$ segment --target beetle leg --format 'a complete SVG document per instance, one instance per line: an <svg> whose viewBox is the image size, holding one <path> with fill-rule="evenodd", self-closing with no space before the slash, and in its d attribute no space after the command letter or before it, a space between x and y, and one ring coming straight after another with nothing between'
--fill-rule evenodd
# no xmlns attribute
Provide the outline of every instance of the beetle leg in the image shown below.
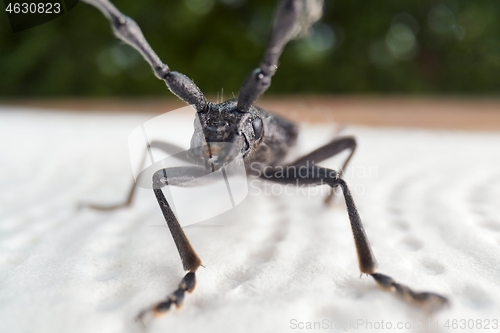
<svg viewBox="0 0 500 333"><path fill-rule="evenodd" d="M129 207L132 203L136 192L137 186L134 180L132 182L125 201L119 203L108 205L96 204L84 202L78 204L78 208L88 208L101 211L109 211ZM149 148L156 148L162 151L178 158L183 161L188 162L192 162L186 155L178 152L185 152L184 149L173 144L157 141L152 141ZM140 167L144 164L145 159L147 155L147 150L145 150L140 163Z"/></svg>
<svg viewBox="0 0 500 333"><path fill-rule="evenodd" d="M351 194L345 181L339 177L339 173L333 170L324 168L317 166L310 166L306 176L298 177L296 172L291 175L284 175L280 170L279 177L273 177L273 172L266 173L267 178L272 181L284 184L303 185L328 185L333 188L339 186L342 190L345 201L357 252L359 268L361 272L372 276L377 283L383 290L395 293L404 300L415 304L431 312L436 311L450 304L446 297L430 292L416 292L408 287L397 282L393 278L377 272L377 262L373 253L366 233Z"/></svg>
<svg viewBox="0 0 500 333"><path fill-rule="evenodd" d="M184 270L188 272L181 281L177 289L163 300L140 312L135 319L146 325L152 317L156 317L165 314L174 306L179 309L182 306L186 292L190 293L194 290L196 283L195 273L202 263L199 257L189 241L177 218L173 212L161 189L163 187L167 185L173 185L177 182L180 184L190 179L200 178L201 175L205 174L204 170L200 168L181 167L179 168L163 169L156 172L153 177L153 183L152 185L154 193L178 251L181 259ZM167 178L167 173L171 176Z"/></svg>
<svg viewBox="0 0 500 333"><path fill-rule="evenodd" d="M184 277L179 284L177 289L168 296L162 301L154 305L149 308L142 311L137 315L136 320L140 322L144 325L147 325L150 320L154 317L157 317L162 315L169 311L174 305L177 309L181 307L184 301L185 293L192 293L196 285L196 281L195 272L189 271Z"/></svg>
<svg viewBox="0 0 500 333"><path fill-rule="evenodd" d="M330 142L325 145L302 157L291 163L290 165L296 167L304 166L308 164L312 165L314 163L320 162L336 155L346 150L350 150L349 154L345 160L339 172L339 178L341 178L349 163L357 147L357 143L355 138L351 136L335 138ZM335 192L332 188L328 195L325 197L324 201L326 205L332 205Z"/></svg>

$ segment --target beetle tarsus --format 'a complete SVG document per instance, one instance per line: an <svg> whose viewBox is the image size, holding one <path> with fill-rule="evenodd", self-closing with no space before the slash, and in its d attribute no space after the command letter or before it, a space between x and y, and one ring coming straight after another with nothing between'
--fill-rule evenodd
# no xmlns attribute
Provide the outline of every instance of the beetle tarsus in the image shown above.
<svg viewBox="0 0 500 333"><path fill-rule="evenodd" d="M440 310L450 305L449 300L445 297L435 293L429 292L416 292L407 286L398 283L392 278L386 275L378 273L373 273L371 275L382 289L386 291L395 293L404 300L426 309L428 312L432 313Z"/></svg>
<svg viewBox="0 0 500 333"><path fill-rule="evenodd" d="M136 316L136 321L141 323L146 327L152 318L161 316L172 310L173 305L178 309L182 307L185 297L186 293L191 293L195 290L196 282L195 272L188 272L184 277L179 284L177 289L168 296L167 295L166 299L154 305L149 308L142 311Z"/></svg>

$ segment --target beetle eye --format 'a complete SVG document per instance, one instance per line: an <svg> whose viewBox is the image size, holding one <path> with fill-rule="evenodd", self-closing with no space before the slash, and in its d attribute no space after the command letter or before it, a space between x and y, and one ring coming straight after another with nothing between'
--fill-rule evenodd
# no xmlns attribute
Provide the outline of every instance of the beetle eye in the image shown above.
<svg viewBox="0 0 500 333"><path fill-rule="evenodd" d="M260 139L263 133L263 123L261 119L262 118L255 118L257 119L253 120L252 125L254 131L255 137L255 139Z"/></svg>

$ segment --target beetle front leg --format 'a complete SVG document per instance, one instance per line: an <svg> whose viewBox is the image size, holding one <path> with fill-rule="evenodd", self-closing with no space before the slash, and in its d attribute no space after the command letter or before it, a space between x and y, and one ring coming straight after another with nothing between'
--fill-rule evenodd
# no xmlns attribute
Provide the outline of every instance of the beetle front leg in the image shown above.
<svg viewBox="0 0 500 333"><path fill-rule="evenodd" d="M166 298L164 301L159 302L151 307L142 311L137 315L136 320L140 322L145 325L153 317L157 317L164 314L170 310L174 305L177 309L181 307L184 301L185 293L190 293L194 291L196 285L196 281L195 272L189 271L184 277L179 284L177 289L168 296Z"/></svg>
<svg viewBox="0 0 500 333"><path fill-rule="evenodd" d="M135 181L132 181L127 194L125 201L114 204L107 205L103 204L97 204L85 202L79 203L78 206L79 209L84 208L88 208L101 211L110 211L119 209L129 207L131 206L135 196L137 188ZM182 148L176 145L167 142L157 141L152 141L148 147L154 149L159 149L159 150L185 162L189 162L192 163L192 160L187 156L187 152ZM144 150L143 155L141 159L139 167L140 167L144 164L147 154L148 150Z"/></svg>
<svg viewBox="0 0 500 333"><path fill-rule="evenodd" d="M383 290L395 293L404 300L415 304L432 313L450 304L447 298L438 294L430 292L416 292L404 285L397 282L392 278L386 275L377 272L377 262L371 248L369 241L350 191L345 181L339 177L339 173L333 170L316 166L312 166L307 169L307 175L299 177L295 172L291 175L284 175L280 170L279 177L274 177L272 172L267 174L269 180L284 184L303 185L328 185L333 188L339 186L342 190L347 208L349 218L357 252L359 268L362 273L372 276L377 283Z"/></svg>
<svg viewBox="0 0 500 333"><path fill-rule="evenodd" d="M159 170L154 174L152 187L157 200L180 256L184 270L188 272L180 282L177 289L169 295L163 300L140 312L135 319L145 324L153 317L162 315L169 311L174 306L179 309L184 301L185 294L190 293L194 290L196 283L196 278L195 273L202 263L199 257L189 241L177 218L173 212L161 189L163 187L167 185L180 185L186 181L199 179L203 181L202 175L206 174L203 169L195 167L182 167ZM167 171L171 175L167 178Z"/></svg>

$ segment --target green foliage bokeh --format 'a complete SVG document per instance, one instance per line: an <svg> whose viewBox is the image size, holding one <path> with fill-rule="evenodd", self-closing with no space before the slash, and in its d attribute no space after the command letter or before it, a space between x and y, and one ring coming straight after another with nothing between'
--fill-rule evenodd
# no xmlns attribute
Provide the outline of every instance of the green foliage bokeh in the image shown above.
<svg viewBox="0 0 500 333"><path fill-rule="evenodd" d="M355 0L339 1L325 0L325 11L322 21L315 25L308 39L297 40L288 45L280 61L280 66L268 93L315 93L322 94L341 93L474 94L497 95L500 91L500 1L486 0L398 1L394 0L366 1ZM5 12L0 24L0 97L117 96L171 96L162 83L156 79L147 65L134 50L116 40L112 34L109 25L100 12L81 2L75 8L62 17L43 25L15 34L11 32ZM224 89L226 95L237 94L242 81L258 63L264 49L275 2L267 0L167 0L125 1L114 0L117 7L137 21L154 50L171 69L187 74L208 95L214 95Z"/></svg>

